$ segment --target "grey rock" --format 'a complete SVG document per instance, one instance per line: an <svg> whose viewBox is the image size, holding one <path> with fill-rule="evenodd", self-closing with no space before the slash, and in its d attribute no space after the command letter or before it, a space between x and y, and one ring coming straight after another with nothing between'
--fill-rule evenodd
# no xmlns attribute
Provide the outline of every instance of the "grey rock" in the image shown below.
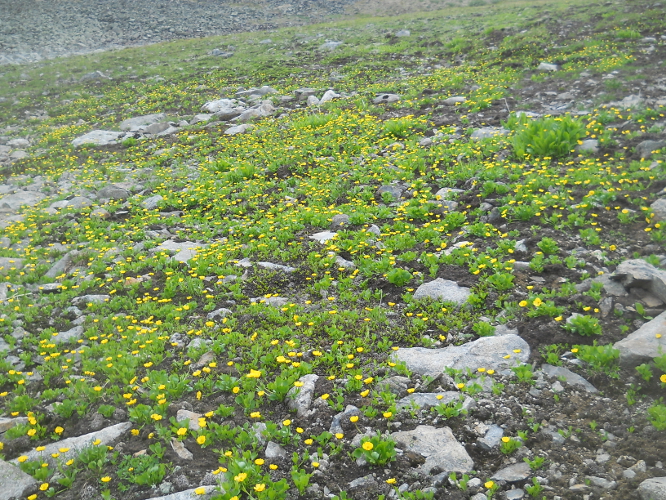
<svg viewBox="0 0 666 500"><path fill-rule="evenodd" d="M96 440L100 441L99 446L105 446L109 445L116 439L129 430L132 426L132 422L125 422L108 427L104 429L80 436L70 438L57 442L46 445L43 451L32 450L23 454L28 457L28 460L42 460L54 466L57 460L50 455L60 453L60 457L66 461L70 458L76 458L82 449L93 444ZM59 452L59 448L69 448L68 452ZM9 461L17 465L17 459Z"/></svg>
<svg viewBox="0 0 666 500"><path fill-rule="evenodd" d="M328 89L323 95L319 102L320 105L333 100L334 99L341 97L340 94L338 94L332 90Z"/></svg>
<svg viewBox="0 0 666 500"><path fill-rule="evenodd" d="M509 131L503 128L495 127L484 127L478 129L474 131L470 137L473 140L479 140L508 135Z"/></svg>
<svg viewBox="0 0 666 500"><path fill-rule="evenodd" d="M596 277L589 282L589 286L583 282L579 283L581 290L590 289L591 287L591 283L594 282L602 283L604 291L609 295L615 297L622 297L628 295L628 293L624 286L620 282L616 280L610 275L606 273L597 277ZM578 291L578 285L577 288Z"/></svg>
<svg viewBox="0 0 666 500"><path fill-rule="evenodd" d="M106 186L97 192L97 196L100 202L107 202L113 200L125 200L130 197L130 192L126 189L122 187L112 184Z"/></svg>
<svg viewBox="0 0 666 500"><path fill-rule="evenodd" d="M233 313L230 309L224 308L220 308L218 309L213 311L207 314L207 319L212 320L213 320L219 317L222 318L226 317L233 314Z"/></svg>
<svg viewBox="0 0 666 500"><path fill-rule="evenodd" d="M216 485L205 485L200 487L204 489L204 493L202 495L194 492L199 488L194 488L175 493L157 497L152 497L147 500L208 500L217 494L216 491Z"/></svg>
<svg viewBox="0 0 666 500"><path fill-rule="evenodd" d="M644 99L638 95L631 95L622 99L622 100L617 104L623 108L634 108L643 104L644 103Z"/></svg>
<svg viewBox="0 0 666 500"><path fill-rule="evenodd" d="M416 469L419 474L428 475L432 469L436 468L447 473L453 472L462 473L469 472L474 466L473 461L464 448L455 438L449 427L436 428L431 426L419 425L415 430L392 433L391 438L395 440L400 448L425 456L426 461Z"/></svg>
<svg viewBox="0 0 666 500"><path fill-rule="evenodd" d="M399 395L405 392L410 387L411 381L408 377L400 376L393 376L378 382L378 390L382 391L386 391L396 395Z"/></svg>
<svg viewBox="0 0 666 500"><path fill-rule="evenodd" d="M23 268L24 263L24 259L16 258L0 257L0 275L4 275L8 274L13 270L18 270Z"/></svg>
<svg viewBox="0 0 666 500"><path fill-rule="evenodd" d="M307 413L312 403L316 382L319 377L315 374L307 374L298 379L303 385L300 387L294 387L289 390L288 395L288 407L292 410L296 411L298 417L304 417Z"/></svg>
<svg viewBox="0 0 666 500"><path fill-rule="evenodd" d="M419 145L422 147L428 147L432 145L433 144L433 140L427 136L419 141Z"/></svg>
<svg viewBox="0 0 666 500"><path fill-rule="evenodd" d="M558 70L558 65L544 62L541 62L537 68L538 71L553 72Z"/></svg>
<svg viewBox="0 0 666 500"><path fill-rule="evenodd" d="M377 481L372 474L371 474L355 479L348 484L349 490L357 493L366 490L374 490L379 486Z"/></svg>
<svg viewBox="0 0 666 500"><path fill-rule="evenodd" d="M316 96L312 95L307 97L307 106L316 106L320 105L320 101L319 100Z"/></svg>
<svg viewBox="0 0 666 500"><path fill-rule="evenodd" d="M341 422L346 421L352 416L361 416L360 410L356 406L352 405L347 405L345 410L335 415L332 420L329 430L332 434L343 433L343 430L341 426Z"/></svg>
<svg viewBox="0 0 666 500"><path fill-rule="evenodd" d="M398 37L409 37L411 34L410 30L404 29L395 33L395 36Z"/></svg>
<svg viewBox="0 0 666 500"><path fill-rule="evenodd" d="M269 441L266 448L265 453L265 457L268 459L278 459L287 457L288 454L286 450L276 443Z"/></svg>
<svg viewBox="0 0 666 500"><path fill-rule="evenodd" d="M654 151L662 149L666 146L666 141L661 141L647 140L643 141L636 146L636 151L640 156L641 159L647 159L651 157Z"/></svg>
<svg viewBox="0 0 666 500"><path fill-rule="evenodd" d="M268 298L261 297L257 298L251 298L250 301L253 302L257 302L262 303L269 306L280 308L284 306L289 303L289 299L282 297L270 297Z"/></svg>
<svg viewBox="0 0 666 500"><path fill-rule="evenodd" d="M209 121L213 115L210 113L200 113L200 114L193 115L195 116L190 120L190 125L193 125L198 123L205 122Z"/></svg>
<svg viewBox="0 0 666 500"><path fill-rule="evenodd" d="M373 99L373 104L384 104L397 102L401 99L399 95L395 94L391 94L387 93L388 94L381 94L377 96L377 97Z"/></svg>
<svg viewBox="0 0 666 500"><path fill-rule="evenodd" d="M270 101L263 101L262 103L256 106L244 111L237 117L232 120L242 123L249 121L256 118L260 118L269 116L274 113L275 109Z"/></svg>
<svg viewBox="0 0 666 500"><path fill-rule="evenodd" d="M58 332L56 336L52 340L57 344L68 342L71 340L78 340L82 336L85 331L83 327L79 325L67 331L62 332Z"/></svg>
<svg viewBox="0 0 666 500"><path fill-rule="evenodd" d="M27 417L22 417L10 418L0 417L0 433L3 433L9 429L19 424L24 424L28 422Z"/></svg>
<svg viewBox="0 0 666 500"><path fill-rule="evenodd" d="M430 282L420 285L413 296L416 301L425 298L430 298L445 302L453 302L457 304L461 304L465 303L471 294L470 288L460 287L456 282L439 278Z"/></svg>
<svg viewBox="0 0 666 500"><path fill-rule="evenodd" d="M78 209L85 208L92 205L93 201L86 197L77 196L67 200L61 200L57 202L51 203L50 207L58 210L66 208L71 209Z"/></svg>
<svg viewBox="0 0 666 500"><path fill-rule="evenodd" d="M650 209L653 214L653 220L661 222L666 222L666 198L660 198L650 205Z"/></svg>
<svg viewBox="0 0 666 500"><path fill-rule="evenodd" d="M194 456L185 446L182 441L177 440L176 438L171 438L171 446L174 451L181 459L186 460L193 460Z"/></svg>
<svg viewBox="0 0 666 500"><path fill-rule="evenodd" d="M383 193L389 193L393 201L399 200L402 195L402 190L399 186L395 185L384 185L377 189L376 194L375 192L375 197L379 199L383 199Z"/></svg>
<svg viewBox="0 0 666 500"><path fill-rule="evenodd" d="M336 256L336 260L335 261L336 265L340 268L351 269L355 269L356 265L351 261L347 261L347 260L339 256Z"/></svg>
<svg viewBox="0 0 666 500"><path fill-rule="evenodd" d="M503 429L496 424L492 424L488 430L482 438L477 439L477 443L483 450L490 451L491 449L499 446L504 433Z"/></svg>
<svg viewBox="0 0 666 500"><path fill-rule="evenodd" d="M249 124L240 124L242 125L237 125L229 128L224 131L224 134L229 135L235 135L244 133L253 128L253 126Z"/></svg>
<svg viewBox="0 0 666 500"><path fill-rule="evenodd" d="M36 488L39 482L29 475L21 470L18 466L10 464L0 459L0 485L3 485L0 489L0 500L9 500L13 498L24 498L27 493Z"/></svg>
<svg viewBox="0 0 666 500"><path fill-rule="evenodd" d="M178 409L176 416L176 420L179 422L184 422L186 419L188 422L188 428L193 431L199 431L201 428L199 424L199 418L202 418L204 415L197 413L184 409Z"/></svg>
<svg viewBox="0 0 666 500"><path fill-rule="evenodd" d="M206 102L201 108L202 111L215 114L220 112L221 114L235 112L237 117L245 108L245 107L241 105L239 101L235 99L225 99L227 98Z"/></svg>
<svg viewBox="0 0 666 500"><path fill-rule="evenodd" d="M512 329L507 326L507 325L502 324L495 326L495 336L512 335L510 334L517 335L518 335L518 329Z"/></svg>
<svg viewBox="0 0 666 500"><path fill-rule="evenodd" d="M89 303L102 303L111 299L110 295L100 294L91 294L87 295L76 297L72 299L72 303L77 306L81 305L85 306Z"/></svg>
<svg viewBox="0 0 666 500"><path fill-rule="evenodd" d="M335 214L337 215L333 216L331 224L333 228L336 228L340 226L344 226L349 225L350 221L350 217L346 214Z"/></svg>
<svg viewBox="0 0 666 500"><path fill-rule="evenodd" d="M306 100L309 96L317 94L317 90L313 88L299 88L294 91L294 94L297 99L301 101Z"/></svg>
<svg viewBox="0 0 666 500"><path fill-rule="evenodd" d="M233 56L234 52L229 51L225 51L218 49L213 49L213 50L209 52L209 55L215 56L223 58L229 58Z"/></svg>
<svg viewBox="0 0 666 500"><path fill-rule="evenodd" d="M641 259L633 259L622 262L616 269L614 278L620 280L623 286L627 289L636 287L645 289L653 294L663 302L666 302L666 272L659 269Z"/></svg>
<svg viewBox="0 0 666 500"><path fill-rule="evenodd" d="M589 139L584 141L576 147L576 150L580 152L584 152L597 153L599 150L599 141L595 139Z"/></svg>
<svg viewBox="0 0 666 500"><path fill-rule="evenodd" d="M617 487L617 481L610 481L604 478L596 476L586 476L586 480L590 482L594 486L604 489L613 489Z"/></svg>
<svg viewBox="0 0 666 500"><path fill-rule="evenodd" d="M7 208L13 211L17 210L23 206L27 206L31 207L36 205L47 197L45 195L39 192L31 191L21 191L5 196L0 200L0 207Z"/></svg>
<svg viewBox="0 0 666 500"><path fill-rule="evenodd" d="M487 500L487 496L484 493L480 492L475 494L471 497L470 496L470 500Z"/></svg>
<svg viewBox="0 0 666 500"><path fill-rule="evenodd" d="M161 122L159 123L154 123L145 127L141 129L141 132L148 135L156 135L161 134L168 131L173 127L167 122Z"/></svg>
<svg viewBox="0 0 666 500"><path fill-rule="evenodd" d="M242 97L257 96L262 97L269 94L274 94L278 93L277 90L269 86L263 86L259 88L252 88L247 90L243 90L236 92L236 97Z"/></svg>
<svg viewBox="0 0 666 500"><path fill-rule="evenodd" d="M428 393L412 393L397 401L396 404L396 409L427 408L437 406L440 404L447 404L458 401L462 395L458 392L454 391L444 391L446 392ZM464 398L466 403L471 404L473 400L470 398Z"/></svg>
<svg viewBox="0 0 666 500"><path fill-rule="evenodd" d="M321 50L333 50L343 44L343 42L335 41L328 41L318 47Z"/></svg>
<svg viewBox="0 0 666 500"><path fill-rule="evenodd" d="M466 102L468 100L463 96L452 96L442 101L442 104L449 106L454 106L457 104Z"/></svg>
<svg viewBox="0 0 666 500"><path fill-rule="evenodd" d="M322 231L309 236L309 239L311 239L323 244L337 236L337 233L329 231Z"/></svg>
<svg viewBox="0 0 666 500"><path fill-rule="evenodd" d="M256 265L265 269L280 271L287 273L292 273L298 270L297 268L269 262L256 262Z"/></svg>
<svg viewBox="0 0 666 500"><path fill-rule="evenodd" d="M166 120L166 115L163 113L153 114L145 115L127 119L123 121L119 124L119 128L124 131L137 131L147 126Z"/></svg>
<svg viewBox="0 0 666 500"><path fill-rule="evenodd" d="M178 243L171 240L167 240L155 248L151 249L152 254L160 251L175 252L173 259L179 262L186 262L190 260L196 255L198 250L207 247L207 245L188 241Z"/></svg>
<svg viewBox="0 0 666 500"><path fill-rule="evenodd" d="M440 188L435 194L435 198L440 199L449 200L457 196L465 192L461 189L449 188Z"/></svg>
<svg viewBox="0 0 666 500"><path fill-rule="evenodd" d="M483 337L460 346L451 346L440 349L431 349L420 347L398 349L393 358L405 362L409 370L422 375L437 376L443 372L446 367L457 369L464 369L468 368L475 370L480 367L497 370L505 369L528 361L530 354L529 345L519 336L510 334L499 337ZM505 359L505 355L510 357Z"/></svg>
<svg viewBox="0 0 666 500"><path fill-rule="evenodd" d="M89 145L102 146L116 144L119 139L124 135L124 132L120 132L101 130L95 130L73 139L72 144L75 148L84 145Z"/></svg>
<svg viewBox="0 0 666 500"><path fill-rule="evenodd" d="M666 311L665 311L623 339L615 343L614 347L620 351L620 365L626 368L632 368L645 362L649 362L654 358L659 356L661 351L666 351ZM661 338L656 337L657 334L661 334Z"/></svg>
<svg viewBox="0 0 666 500"><path fill-rule="evenodd" d="M141 203L142 207L148 210L153 210L157 209L160 202L163 201L163 197L160 195L155 195L144 199Z"/></svg>
<svg viewBox="0 0 666 500"><path fill-rule="evenodd" d="M581 376L563 367L555 366L548 364L544 364L541 368L544 374L551 378L563 379L569 385L578 387L590 393L595 393L599 391L594 386Z"/></svg>
<svg viewBox="0 0 666 500"><path fill-rule="evenodd" d="M44 276L48 278L55 278L61 275L66 272L68 268L72 265L74 258L78 256L78 251L70 251L55 263Z"/></svg>
<svg viewBox="0 0 666 500"><path fill-rule="evenodd" d="M666 500L666 477L656 477L654 478L647 479L640 483L637 490L641 500Z"/></svg>
<svg viewBox="0 0 666 500"><path fill-rule="evenodd" d="M11 140L6 143L8 147L15 148L25 148L30 146L30 141L24 138L16 138Z"/></svg>
<svg viewBox="0 0 666 500"><path fill-rule="evenodd" d="M490 478L496 481L517 482L527 479L531 474L531 469L528 463L520 462L519 463L513 464L498 471Z"/></svg>
<svg viewBox="0 0 666 500"><path fill-rule="evenodd" d="M525 496L525 492L523 489L517 488L515 489L509 490L505 492L505 499L508 500L520 500L524 498Z"/></svg>

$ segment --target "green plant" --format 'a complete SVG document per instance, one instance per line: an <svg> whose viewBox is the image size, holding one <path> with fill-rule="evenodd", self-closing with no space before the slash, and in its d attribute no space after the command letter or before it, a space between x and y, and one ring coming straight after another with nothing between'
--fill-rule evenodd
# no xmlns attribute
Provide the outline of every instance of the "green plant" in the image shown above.
<svg viewBox="0 0 666 500"><path fill-rule="evenodd" d="M652 370L649 364L642 364L638 366L637 365L636 370L646 382L650 382L651 379L653 375Z"/></svg>
<svg viewBox="0 0 666 500"><path fill-rule="evenodd" d="M531 119L525 115L519 116L514 114L505 122L505 127L515 132L512 141L515 155L522 160L525 156L538 157L561 157L569 155L575 147L579 139L585 135L585 124L571 116L557 117L546 117Z"/></svg>
<svg viewBox="0 0 666 500"><path fill-rule="evenodd" d="M545 255L550 255L557 254L560 250L557 243L554 239L548 237L544 237L541 241L537 243L537 245Z"/></svg>
<svg viewBox="0 0 666 500"><path fill-rule="evenodd" d="M543 488L538 481L536 477L532 478L532 485L527 485L525 486L525 490L531 497L536 498L543 490Z"/></svg>
<svg viewBox="0 0 666 500"><path fill-rule="evenodd" d="M500 450L503 454L508 455L514 452L523 445L521 440L509 437L503 437L500 444Z"/></svg>
<svg viewBox="0 0 666 500"><path fill-rule="evenodd" d="M351 455L355 460L362 456L368 463L375 465L383 465L391 461L395 460L396 453L395 448L395 441L388 439L383 439L380 433L370 437L364 437L362 438L360 447L353 451Z"/></svg>
<svg viewBox="0 0 666 500"><path fill-rule="evenodd" d="M467 414L467 410L463 409L464 398L460 397L462 398L457 401L453 401L447 404L441 403L433 407L432 410L442 417L448 419L457 417L462 414Z"/></svg>
<svg viewBox="0 0 666 500"><path fill-rule="evenodd" d="M495 333L495 327L485 321L481 321L474 324L472 328L480 337L493 336Z"/></svg>
<svg viewBox="0 0 666 500"><path fill-rule="evenodd" d="M523 364L510 368L516 376L519 382L523 383L532 384L534 383L533 377L534 379L533 366L530 364Z"/></svg>
<svg viewBox="0 0 666 500"><path fill-rule="evenodd" d="M647 410L648 414L648 419L655 428L660 431L666 430L666 405L658 403L656 403Z"/></svg>
<svg viewBox="0 0 666 500"><path fill-rule="evenodd" d="M117 474L122 481L143 486L153 486L160 483L166 474L167 470L167 465L160 462L160 458L156 455L151 455L145 454L136 456L125 456L118 465Z"/></svg>
<svg viewBox="0 0 666 500"><path fill-rule="evenodd" d="M395 268L388 272L386 276L388 281L393 284L397 286L403 286L407 284L412 278L412 274L406 270L398 268Z"/></svg>
<svg viewBox="0 0 666 500"><path fill-rule="evenodd" d="M522 459L529 465L531 470L535 471L543 467L545 463L545 459L543 457L537 456L532 460L526 457Z"/></svg>
<svg viewBox="0 0 666 500"><path fill-rule="evenodd" d="M610 345L600 346L595 341L593 345L589 345L577 346L576 356L587 363L594 372L604 373L610 377L615 378L619 377L619 368L618 364L619 356L619 350Z"/></svg>
<svg viewBox="0 0 666 500"><path fill-rule="evenodd" d="M568 319L566 323L563 327L566 331L584 336L598 335L602 335L602 328L597 317L582 315L577 315Z"/></svg>

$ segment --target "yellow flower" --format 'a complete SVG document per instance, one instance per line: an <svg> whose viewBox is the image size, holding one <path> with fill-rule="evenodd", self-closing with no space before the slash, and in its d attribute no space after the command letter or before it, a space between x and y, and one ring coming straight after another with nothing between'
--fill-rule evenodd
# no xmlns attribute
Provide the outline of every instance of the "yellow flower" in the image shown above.
<svg viewBox="0 0 666 500"><path fill-rule="evenodd" d="M250 415L251 418L261 418L261 416L260 412L256 411L257 412L252 412Z"/></svg>
<svg viewBox="0 0 666 500"><path fill-rule="evenodd" d="M297 427L296 430L296 432L300 434L304 432L304 429L300 427Z"/></svg>
<svg viewBox="0 0 666 500"><path fill-rule="evenodd" d="M54 433L55 433L59 435L63 433L64 432L64 428L59 426L54 429Z"/></svg>
<svg viewBox="0 0 666 500"><path fill-rule="evenodd" d="M276 470L278 469L278 465L274 464L269 465L269 467L271 470Z"/></svg>
<svg viewBox="0 0 666 500"><path fill-rule="evenodd" d="M238 475L234 477L234 481L237 482L243 482L247 477L247 473L246 473L242 472L244 473L239 473Z"/></svg>
<svg viewBox="0 0 666 500"><path fill-rule="evenodd" d="M206 437L204 435L200 435L202 436L197 437L196 441L199 445L203 445L206 441Z"/></svg>
<svg viewBox="0 0 666 500"><path fill-rule="evenodd" d="M236 394L240 392L240 388L238 387L234 387L232 390L233 393Z"/></svg>
<svg viewBox="0 0 666 500"><path fill-rule="evenodd" d="M255 464L260 466L264 464L265 463L264 459L258 458L254 461Z"/></svg>
<svg viewBox="0 0 666 500"><path fill-rule="evenodd" d="M511 439L510 437L505 436L501 438L503 443L508 443Z"/></svg>
<svg viewBox="0 0 666 500"><path fill-rule="evenodd" d="M27 500L36 500L37 498L37 494L33 494L29 496L28 495Z"/></svg>
<svg viewBox="0 0 666 500"><path fill-rule="evenodd" d="M396 478L390 478L386 480L386 483L389 484L395 484L396 482Z"/></svg>
<svg viewBox="0 0 666 500"><path fill-rule="evenodd" d="M387 419L392 417L393 415L393 413L391 412L384 412L383 415L384 418L388 418Z"/></svg>
<svg viewBox="0 0 666 500"><path fill-rule="evenodd" d="M261 483L262 484L257 484L254 486L254 490L258 492L260 492L264 491L266 487L265 484Z"/></svg>
<svg viewBox="0 0 666 500"><path fill-rule="evenodd" d="M178 436L184 436L187 432L187 428L182 427L178 429L176 433L177 433Z"/></svg>
<svg viewBox="0 0 666 500"><path fill-rule="evenodd" d="M318 463L320 462L312 462L311 464L314 468L318 468L320 464Z"/></svg>
<svg viewBox="0 0 666 500"><path fill-rule="evenodd" d="M306 445L312 445L313 443L313 439L308 439L304 440L304 442Z"/></svg>
<svg viewBox="0 0 666 500"><path fill-rule="evenodd" d="M369 395L369 390L365 390L361 392L360 395L365 398L366 397Z"/></svg>
<svg viewBox="0 0 666 500"><path fill-rule="evenodd" d="M28 460L28 457L24 455L21 456L17 458L17 460L20 463L22 463Z"/></svg>
<svg viewBox="0 0 666 500"><path fill-rule="evenodd" d="M660 378L660 380L661 382L666 384L666 374L662 374Z"/></svg>
<svg viewBox="0 0 666 500"><path fill-rule="evenodd" d="M33 436L35 435L37 431L33 428L34 429L29 429L27 433L27 435L32 437Z"/></svg>
<svg viewBox="0 0 666 500"><path fill-rule="evenodd" d="M285 427L289 426L290 424L291 426L291 420L287 419L282 422Z"/></svg>
<svg viewBox="0 0 666 500"><path fill-rule="evenodd" d="M574 348L572 349L571 350L572 353L576 353L580 350L578 348Z"/></svg>
<svg viewBox="0 0 666 500"><path fill-rule="evenodd" d="M527 301L523 300L524 301L520 301L519 304L520 307L526 307L528 305Z"/></svg>
<svg viewBox="0 0 666 500"><path fill-rule="evenodd" d="M39 488L42 491L46 491L49 487L49 483L42 483Z"/></svg>
<svg viewBox="0 0 666 500"><path fill-rule="evenodd" d="M344 436L344 434L340 433L336 433L335 436L338 439L342 439Z"/></svg>
<svg viewBox="0 0 666 500"><path fill-rule="evenodd" d="M199 487L194 490L195 494L200 495L202 495L206 493L206 488L204 487Z"/></svg>
<svg viewBox="0 0 666 500"><path fill-rule="evenodd" d="M111 477L107 476L103 477L101 479L102 482L107 483L111 481Z"/></svg>
<svg viewBox="0 0 666 500"><path fill-rule="evenodd" d="M349 420L350 420L350 422L354 423L358 421L358 416L351 416Z"/></svg>
<svg viewBox="0 0 666 500"><path fill-rule="evenodd" d="M533 301L533 305L536 307L539 307L543 303L541 299L538 297Z"/></svg>
<svg viewBox="0 0 666 500"><path fill-rule="evenodd" d="M374 447L373 443L369 441L362 444L362 448L367 451L369 451L373 449Z"/></svg>
<svg viewBox="0 0 666 500"><path fill-rule="evenodd" d="M262 373L261 371L256 371L258 370L251 369L249 374L246 375L247 378L257 378L261 377Z"/></svg>
<svg viewBox="0 0 666 500"><path fill-rule="evenodd" d="M493 487L495 483L492 481L487 481L484 485L485 488L489 489L493 488Z"/></svg>
<svg viewBox="0 0 666 500"><path fill-rule="evenodd" d="M322 396L321 394L321 399L325 400L328 399L330 395L328 394L323 394Z"/></svg>

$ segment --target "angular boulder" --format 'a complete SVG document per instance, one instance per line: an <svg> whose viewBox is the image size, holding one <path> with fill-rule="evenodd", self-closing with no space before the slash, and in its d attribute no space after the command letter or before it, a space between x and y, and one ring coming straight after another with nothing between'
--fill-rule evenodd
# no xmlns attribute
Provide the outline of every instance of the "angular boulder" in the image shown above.
<svg viewBox="0 0 666 500"><path fill-rule="evenodd" d="M627 368L631 368L650 361L656 357L661 355L660 350L666 353L666 311L665 311L623 339L615 343L614 347L620 351L620 365Z"/></svg>
<svg viewBox="0 0 666 500"><path fill-rule="evenodd" d="M393 356L394 360L405 362L408 368L413 372L423 375L436 376L442 373L445 368L464 369L468 368L475 370L480 367L497 370L505 369L528 361L530 356L530 349L528 343L517 335L510 334L499 337L484 337L460 346L451 346L439 349L432 349L421 347L399 349Z"/></svg>
<svg viewBox="0 0 666 500"><path fill-rule="evenodd" d="M470 288L461 287L454 281L438 278L430 282L420 285L413 295L415 300L429 298L446 302L453 302L457 304L461 304L465 303L471 294Z"/></svg>

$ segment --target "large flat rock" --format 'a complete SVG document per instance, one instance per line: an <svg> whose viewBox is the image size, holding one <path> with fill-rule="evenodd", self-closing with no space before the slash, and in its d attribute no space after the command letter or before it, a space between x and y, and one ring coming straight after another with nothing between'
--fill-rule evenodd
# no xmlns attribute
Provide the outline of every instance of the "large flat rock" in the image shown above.
<svg viewBox="0 0 666 500"><path fill-rule="evenodd" d="M119 128L124 131L137 131L144 127L166 120L166 115L163 113L157 113L130 118L125 120L120 123Z"/></svg>
<svg viewBox="0 0 666 500"><path fill-rule="evenodd" d="M36 488L39 483L31 476L24 472L16 466L0 460L0 500L8 500L12 498L20 498L24 497L26 493L32 489Z"/></svg>
<svg viewBox="0 0 666 500"><path fill-rule="evenodd" d="M78 147L85 144L92 145L102 146L116 143L119 138L124 135L124 132L120 132L101 130L95 130L74 139L71 144L75 147Z"/></svg>
<svg viewBox="0 0 666 500"><path fill-rule="evenodd" d="M591 393L595 393L599 391L589 382L584 378L577 374L563 367L550 365L551 364L544 364L541 369L546 376L560 380L564 380L569 385L577 387Z"/></svg>
<svg viewBox="0 0 666 500"><path fill-rule="evenodd" d="M637 491L640 496L641 500L666 500L666 477L658 477L647 479L640 483Z"/></svg>
<svg viewBox="0 0 666 500"><path fill-rule="evenodd" d="M426 460L416 471L425 475L429 474L432 469L436 468L441 472L451 473L449 472L465 473L473 469L474 465L473 461L464 448L456 439L449 427L436 428L431 426L421 425L410 431L404 431L391 434L391 438L395 440L400 448L425 456Z"/></svg>
<svg viewBox="0 0 666 500"><path fill-rule="evenodd" d="M23 206L34 206L43 200L47 196L39 192L33 191L19 191L19 192L3 197L0 201L0 207L6 207L12 210L16 210Z"/></svg>
<svg viewBox="0 0 666 500"><path fill-rule="evenodd" d="M158 497L153 497L147 500L208 500L214 495L216 486L207 485L196 488L185 490L180 492Z"/></svg>
<svg viewBox="0 0 666 500"><path fill-rule="evenodd" d="M465 303L471 294L470 288L461 287L454 281L438 278L428 283L425 283L418 287L413 298L417 300L425 298L429 298L446 302L453 302L457 304L461 304Z"/></svg>
<svg viewBox="0 0 666 500"><path fill-rule="evenodd" d="M663 302L666 302L666 271L661 270L641 259L632 259L623 262L616 268L614 279L620 280L626 289L638 287L649 291L657 297Z"/></svg>
<svg viewBox="0 0 666 500"><path fill-rule="evenodd" d="M623 339L614 344L614 347L620 351L620 363L622 367L631 368L650 361L654 358L660 356L660 350L666 353L666 311L665 311ZM660 339L656 335L661 335Z"/></svg>
<svg viewBox="0 0 666 500"><path fill-rule="evenodd" d="M39 459L52 465L56 465L56 459L51 455L60 453L60 457L66 461L71 458L76 458L80 451L86 447L99 440L98 446L104 446L108 445L132 427L132 423L128 422L124 422L84 435L70 438L57 442L46 445L43 451L32 450L24 454L31 461ZM16 465L19 462L15 459L9 462ZM60 451L62 449L69 450L65 452Z"/></svg>
<svg viewBox="0 0 666 500"><path fill-rule="evenodd" d="M443 372L445 368L464 369L469 368L473 370L482 367L489 369L499 370L509 368L525 362L529 359L530 353L529 345L519 335L509 334L498 337L484 337L460 346L451 346L439 349L432 349L419 347L399 349L394 355L394 359L405 362L408 368L413 372L423 375L435 376Z"/></svg>

